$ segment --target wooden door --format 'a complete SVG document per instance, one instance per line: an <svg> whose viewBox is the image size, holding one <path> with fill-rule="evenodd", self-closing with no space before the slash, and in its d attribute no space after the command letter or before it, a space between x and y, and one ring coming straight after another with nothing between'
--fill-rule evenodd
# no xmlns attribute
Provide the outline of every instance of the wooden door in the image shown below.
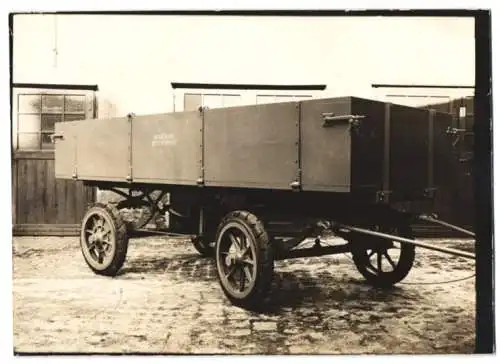
<svg viewBox="0 0 500 364"><path fill-rule="evenodd" d="M15 153L13 163L13 200L14 234L19 235L73 235L78 234L79 224L88 204L94 200L94 192L92 188L85 187L81 181L63 180L56 180L54 176L54 154L49 152L40 152L36 153Z"/></svg>

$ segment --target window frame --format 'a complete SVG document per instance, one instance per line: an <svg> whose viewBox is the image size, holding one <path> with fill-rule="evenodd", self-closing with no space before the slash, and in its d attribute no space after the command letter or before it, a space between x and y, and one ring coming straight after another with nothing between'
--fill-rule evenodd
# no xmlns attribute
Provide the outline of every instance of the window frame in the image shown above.
<svg viewBox="0 0 500 364"><path fill-rule="evenodd" d="M384 102L406 105L408 104L403 102L405 99L422 100L422 107L429 103L424 101L448 102L455 99L470 97L474 96L474 90L469 88L446 86L431 86L393 85L377 85L376 88L372 85L377 98ZM416 107L421 107L418 104Z"/></svg>
<svg viewBox="0 0 500 364"><path fill-rule="evenodd" d="M43 129L41 118L42 114L50 114L61 115L61 119L64 120L64 115L78 115L85 114L86 119L96 118L96 91L83 88L82 89L74 88L69 89L37 88L13 87L12 101L13 101L11 113L12 120L11 127L11 140L12 150L16 153L54 153L54 148L43 148L43 134L54 133ZM38 148L20 148L19 141L19 136L24 133L20 129L20 115L40 115L40 127L38 132L32 132L40 136L40 140ZM24 95L31 95L40 97L40 112L20 112L20 97ZM43 112L42 101L44 95L63 97L62 112ZM84 107L83 111L73 112L65 110L66 103L65 96L84 96ZM26 134L30 134L30 132L25 132Z"/></svg>
<svg viewBox="0 0 500 364"><path fill-rule="evenodd" d="M271 89L230 89L224 88L220 89L210 88L175 88L173 91L173 111L184 111L184 96L187 94L191 94L202 95L202 104L203 102L203 97L207 95L240 96L242 101L243 105L258 105L257 101L260 96L294 96L294 101L298 97L307 97L307 99L311 99L325 96L325 90L319 90L299 89L295 90Z"/></svg>

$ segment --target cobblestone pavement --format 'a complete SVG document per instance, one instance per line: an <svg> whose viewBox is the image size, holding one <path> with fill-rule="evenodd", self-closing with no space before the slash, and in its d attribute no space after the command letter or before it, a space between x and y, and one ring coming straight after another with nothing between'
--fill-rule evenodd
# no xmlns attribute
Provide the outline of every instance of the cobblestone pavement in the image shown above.
<svg viewBox="0 0 500 364"><path fill-rule="evenodd" d="M272 354L305 353L355 354L366 353L472 353L474 349L475 329L475 298L474 279L444 284L433 283L463 278L474 273L473 261L418 249L414 268L403 284L390 291L380 291L365 284L347 254L277 262L269 309L266 313L253 313L230 305L223 295L216 278L214 264L210 259L200 257L185 240L151 237L131 239L128 257L119 277L107 278L94 275L87 267L81 255L77 238L41 238L15 237L13 245L14 350L18 352L110 352ZM470 241L439 241L446 246L474 246Z"/></svg>

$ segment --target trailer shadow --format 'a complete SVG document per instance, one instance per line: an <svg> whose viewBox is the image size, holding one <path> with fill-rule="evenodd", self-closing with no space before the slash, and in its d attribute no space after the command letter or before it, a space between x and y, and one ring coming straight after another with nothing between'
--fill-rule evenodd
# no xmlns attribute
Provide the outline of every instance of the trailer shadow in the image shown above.
<svg viewBox="0 0 500 364"><path fill-rule="evenodd" d="M330 309L341 310L372 311L382 306L387 306L387 310L394 312L403 307L409 307L408 300L418 300L423 297L417 292L395 287L384 289L375 288L361 280L350 279L346 280L331 274L331 279L326 280L322 277L311 278L309 270L295 270L294 272L276 273L273 282L270 296L262 306L254 309L257 313L275 314L277 315L287 311L298 309L313 309L318 316L322 316L321 312Z"/></svg>
<svg viewBox="0 0 500 364"><path fill-rule="evenodd" d="M274 315L279 315L287 311L298 309L312 309L319 312L330 309L343 310L371 311L378 309L389 312L395 312L400 308L409 308L411 301L419 301L422 297L417 290L398 287L393 287L389 289L380 289L370 286L361 279L356 279L336 271L316 273L312 270L298 268L291 271L284 271L276 270L272 281L270 296L260 305L251 309L253 312ZM179 254L169 258L145 256L132 258L119 273L120 279L135 279L139 276L159 275L164 274L175 280L190 281L194 280L209 282L218 285L214 261L210 258L203 258L196 254Z"/></svg>
<svg viewBox="0 0 500 364"><path fill-rule="evenodd" d="M211 259L202 257L198 255L186 254L180 254L170 258L162 257L137 257L129 260L125 266L120 271L117 275L126 279L128 275L143 274L151 275L164 274L184 275L189 277L190 279L195 278L202 280L209 280L216 279L214 266L212 270L213 263Z"/></svg>

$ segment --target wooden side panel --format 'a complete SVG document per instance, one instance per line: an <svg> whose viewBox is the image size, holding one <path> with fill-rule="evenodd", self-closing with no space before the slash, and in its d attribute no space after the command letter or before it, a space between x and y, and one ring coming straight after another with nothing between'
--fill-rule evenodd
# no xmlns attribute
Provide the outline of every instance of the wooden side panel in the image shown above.
<svg viewBox="0 0 500 364"><path fill-rule="evenodd" d="M130 150L131 134L130 123L127 118L117 118L105 120L90 120L78 121L76 127L71 130L76 136L76 172L79 179L86 180L96 180L125 181L130 172Z"/></svg>
<svg viewBox="0 0 500 364"><path fill-rule="evenodd" d="M198 179L202 177L202 114L197 111L188 112L142 116L135 118L132 125L132 174L134 182L145 182L196 185Z"/></svg>
<svg viewBox="0 0 500 364"><path fill-rule="evenodd" d="M209 186L284 189L291 189L290 184L298 180L299 164L299 104L294 102L287 103L258 105L208 110L204 116L204 170L205 184Z"/></svg>

